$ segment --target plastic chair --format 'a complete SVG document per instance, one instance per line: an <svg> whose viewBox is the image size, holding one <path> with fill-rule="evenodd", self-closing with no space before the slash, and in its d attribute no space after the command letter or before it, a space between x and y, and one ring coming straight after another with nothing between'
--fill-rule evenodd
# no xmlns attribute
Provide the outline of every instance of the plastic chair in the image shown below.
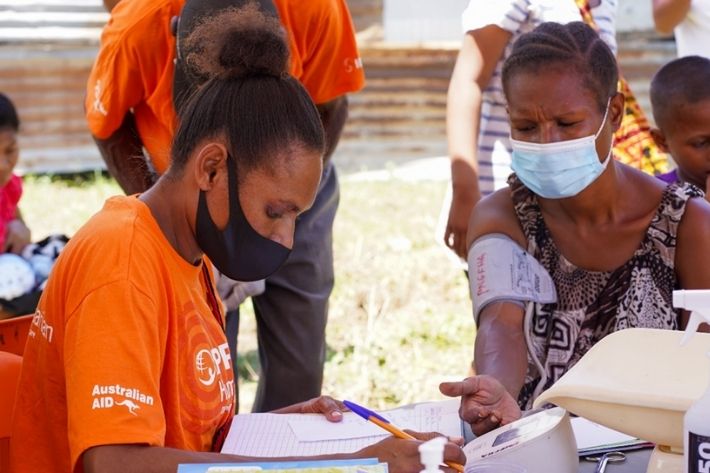
<svg viewBox="0 0 710 473"><path fill-rule="evenodd" d="M22 356L29 331L34 315L27 315L0 320L0 351L13 353Z"/></svg>
<svg viewBox="0 0 710 473"><path fill-rule="evenodd" d="M0 472L9 471L9 446L11 434L11 428L12 416L21 369L22 363L22 357L12 353L0 351L0 460Z"/></svg>

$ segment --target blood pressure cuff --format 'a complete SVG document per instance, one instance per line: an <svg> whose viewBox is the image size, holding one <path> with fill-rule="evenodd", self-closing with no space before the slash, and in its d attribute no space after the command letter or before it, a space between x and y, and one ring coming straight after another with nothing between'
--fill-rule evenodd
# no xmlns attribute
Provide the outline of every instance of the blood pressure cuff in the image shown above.
<svg viewBox="0 0 710 473"><path fill-rule="evenodd" d="M552 303L557 301L556 289L548 272L538 261L518 244L506 235L496 233L486 235L476 240L471 247L468 255L469 281L474 310L474 318L477 325L480 313L485 306L493 302L503 301L524 303L530 301L540 303Z"/></svg>

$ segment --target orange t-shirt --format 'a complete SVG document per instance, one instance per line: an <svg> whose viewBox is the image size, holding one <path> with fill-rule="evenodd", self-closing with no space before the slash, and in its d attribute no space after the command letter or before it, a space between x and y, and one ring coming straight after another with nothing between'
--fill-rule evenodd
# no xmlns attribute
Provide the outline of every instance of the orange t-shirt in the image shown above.
<svg viewBox="0 0 710 473"><path fill-rule="evenodd" d="M10 452L12 469L16 472L83 471L80 456L90 447L109 444L143 444L209 452L219 446L213 444L217 432L229 423L234 413L235 393L231 359L222 324L223 317L210 272L185 261L167 241L148 207L136 197L113 197L69 242L53 269L30 328L14 415Z"/></svg>
<svg viewBox="0 0 710 473"><path fill-rule="evenodd" d="M172 85L175 39L170 30L170 19L181 11L184 0L133 0L118 3L102 33L101 48L95 62L87 86L85 108L89 127L93 135L102 139L108 138L119 128L126 114L133 109L138 132L156 170L160 173L164 173L170 163L170 148L176 122L172 101ZM360 90L364 84L364 72L357 48L353 24L345 0L274 0L281 21L288 33L290 55L290 72L305 86L315 103L322 104L348 93Z"/></svg>

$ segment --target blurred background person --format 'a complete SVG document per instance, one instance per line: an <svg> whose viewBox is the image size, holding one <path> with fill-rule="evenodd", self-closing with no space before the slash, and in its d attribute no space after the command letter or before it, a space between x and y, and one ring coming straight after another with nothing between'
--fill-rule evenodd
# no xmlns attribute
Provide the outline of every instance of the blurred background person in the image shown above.
<svg viewBox="0 0 710 473"><path fill-rule="evenodd" d="M278 16L287 32L291 57L290 72L305 86L318 108L327 135L323 175L316 201L311 209L299 217L293 251L285 265L265 282L264 293L252 299L257 320L261 369L254 410L266 411L315 397L319 394L322 386L328 301L334 282L332 246L332 228L339 200L339 187L336 172L331 159L347 117L348 104L346 94L359 90L364 84L364 76L356 44L353 26L345 0L320 0L304 3L291 0L262 0L259 4L263 10ZM206 79L183 73L181 59L176 57L175 30L180 40L189 34L196 18L211 11L244 3L237 0L207 0L189 3L183 10L183 0L131 0L118 2L111 11L111 19L103 31L100 50L87 85L86 112L89 126L110 172L128 194L144 191L169 165L169 149L176 123L175 109L195 84ZM244 294L232 298L234 285L221 283L222 293L230 303L227 328L236 363L236 336L239 324L238 305ZM179 15L179 23L172 19Z"/></svg>
<svg viewBox="0 0 710 473"><path fill-rule="evenodd" d="M491 2L484 0L471 0L462 16L461 21L464 38L450 81L447 103L447 133L449 153L451 160L452 198L444 242L461 258L466 259L466 233L471 212L477 200L505 186L510 170L510 132L501 80L501 69L516 39L545 21L565 23L582 19L578 5L572 0L506 0ZM600 27L600 35L615 53L616 49L615 30L616 0L601 0L591 10Z"/></svg>
<svg viewBox="0 0 710 473"><path fill-rule="evenodd" d="M710 57L710 0L653 0L653 17L655 26L658 32L665 34L674 33L677 49L677 53L679 57L695 55Z"/></svg>

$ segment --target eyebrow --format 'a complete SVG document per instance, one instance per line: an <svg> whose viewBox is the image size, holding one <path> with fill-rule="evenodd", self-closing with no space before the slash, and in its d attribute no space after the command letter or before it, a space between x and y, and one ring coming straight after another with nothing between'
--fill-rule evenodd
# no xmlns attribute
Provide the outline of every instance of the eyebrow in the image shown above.
<svg viewBox="0 0 710 473"><path fill-rule="evenodd" d="M585 109L580 108L573 110L567 111L563 113L554 113L552 117L559 117L578 116L588 113ZM518 119L528 119L527 117L531 115L531 112L528 110L521 110L516 114L512 114L514 113L509 112L510 117L512 118L514 117Z"/></svg>

